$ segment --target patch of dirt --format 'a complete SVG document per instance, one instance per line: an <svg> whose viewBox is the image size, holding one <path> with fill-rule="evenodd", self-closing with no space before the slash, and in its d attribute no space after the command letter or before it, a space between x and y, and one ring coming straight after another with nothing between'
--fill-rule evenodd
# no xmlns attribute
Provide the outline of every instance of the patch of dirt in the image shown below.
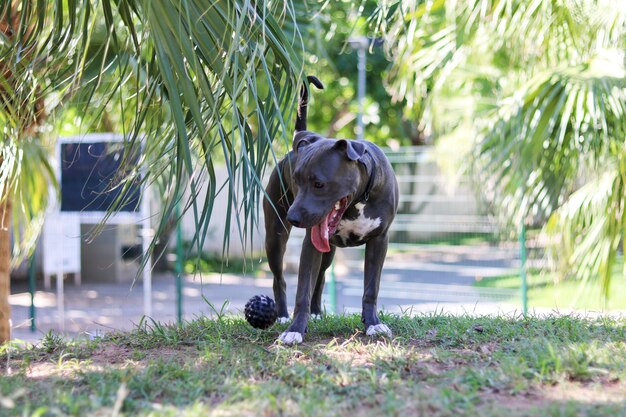
<svg viewBox="0 0 626 417"><path fill-rule="evenodd" d="M29 377L36 380L42 380L53 376L56 377L62 377L68 379L74 378L78 363L73 366L64 365L60 367L58 364L49 362L42 362L40 363L35 363L30 366L26 374Z"/></svg>
<svg viewBox="0 0 626 417"><path fill-rule="evenodd" d="M167 347L162 347L151 349L135 349L124 346L119 346L112 344L104 344L94 352L90 358L91 363L98 365L124 364L130 361L134 363L139 364L152 360L161 359L167 362L171 359L176 357L183 358L193 351L197 354L197 350L189 346Z"/></svg>
<svg viewBox="0 0 626 417"><path fill-rule="evenodd" d="M118 346L111 344L102 344L99 348L94 351L90 359L92 363L97 364L116 364L125 363L131 356L133 349L123 346Z"/></svg>
<svg viewBox="0 0 626 417"><path fill-rule="evenodd" d="M506 405L506 408L512 411L526 411L539 406L546 405L546 400L541 396L542 390L540 391L531 390L531 391L514 394L510 394L499 392L489 392L481 393L481 401L485 404Z"/></svg>
<svg viewBox="0 0 626 417"><path fill-rule="evenodd" d="M350 351L332 350L328 350L323 352L323 354L339 362L349 363L353 366L358 367L367 367L372 366L371 355L366 352Z"/></svg>
<svg viewBox="0 0 626 417"><path fill-rule="evenodd" d="M626 382L614 379L600 378L591 382L565 382L542 388L543 399L557 401L574 401L582 403L597 404L606 404L617 403L626 401Z"/></svg>
<svg viewBox="0 0 626 417"><path fill-rule="evenodd" d="M54 361L49 359L31 363L26 373L30 378L37 379L42 379L54 376L54 377L73 378L77 370L88 371L96 371L114 368L123 368L131 364L134 366L141 366L149 361L159 359L167 361L173 358L185 358L190 351L196 351L191 348L186 346L177 348L165 347L145 350L141 350L137 356L137 349L117 345L109 343L103 343L86 359L71 359Z"/></svg>
<svg viewBox="0 0 626 417"><path fill-rule="evenodd" d="M459 354L457 365L448 360L442 361L435 357L431 347L414 344L399 346L392 342L379 340L363 339L354 336L346 339L339 338L329 339L317 345L317 352L337 362L348 363L352 366L366 368L374 366L379 359L392 361L396 358L406 362L402 370L405 374L422 379L439 375L459 365L464 365L467 361ZM468 354L477 355L472 351L467 351Z"/></svg>
<svg viewBox="0 0 626 417"><path fill-rule="evenodd" d="M549 385L540 385L534 386L524 392L514 394L503 392L481 392L481 399L484 404L495 404L499 405L506 404L508 409L522 412L536 407L541 408L553 403L559 403L572 402L591 405L614 404L626 402L626 382L615 380L601 379L597 381L587 383L575 382L565 382Z"/></svg>

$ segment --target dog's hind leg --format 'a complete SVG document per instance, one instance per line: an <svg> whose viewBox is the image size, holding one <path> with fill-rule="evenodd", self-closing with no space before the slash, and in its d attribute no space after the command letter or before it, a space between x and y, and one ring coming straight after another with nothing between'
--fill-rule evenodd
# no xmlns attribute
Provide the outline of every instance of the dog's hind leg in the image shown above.
<svg viewBox="0 0 626 417"><path fill-rule="evenodd" d="M316 282L312 298L311 305L311 316L314 318L321 318L322 312L322 296L325 283L325 273L332 263L334 256L336 247L331 245L331 249L330 252L324 253L322 259L320 268Z"/></svg>

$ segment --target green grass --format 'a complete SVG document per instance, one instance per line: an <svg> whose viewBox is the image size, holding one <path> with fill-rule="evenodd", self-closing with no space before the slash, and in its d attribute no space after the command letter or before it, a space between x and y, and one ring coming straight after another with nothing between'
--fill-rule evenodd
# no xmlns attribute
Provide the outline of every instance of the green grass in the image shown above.
<svg viewBox="0 0 626 417"><path fill-rule="evenodd" d="M402 248L403 245L407 245L409 248L415 245L450 246L457 246L486 245L498 241L498 237L496 235L488 233L446 233L439 236L430 237L422 239L413 237L413 236L407 241L406 237L403 238L402 232L396 232L390 239L390 246Z"/></svg>
<svg viewBox="0 0 626 417"><path fill-rule="evenodd" d="M198 256L191 256L184 260L183 268L186 274L192 274L201 273L205 274L212 273L231 273L240 274L245 272L246 276L253 276L261 272L262 267L258 260L241 258L223 258L209 254L204 253Z"/></svg>
<svg viewBox="0 0 626 417"><path fill-rule="evenodd" d="M608 310L626 310L626 297L621 296L626 293L626 280L619 276L615 275L612 280L608 299L606 300L598 281L585 284L575 280L566 280L554 285L553 275L549 273L532 272L527 275L528 291L528 307L544 307L558 309L575 309L599 311ZM485 278L474 283L478 287L519 289L521 285L519 274L501 277ZM517 298L511 302L520 302Z"/></svg>
<svg viewBox="0 0 626 417"><path fill-rule="evenodd" d="M285 325L265 331L254 330L238 317L201 318L178 327L144 321L134 332L109 334L93 341L71 341L49 334L38 346L6 345L1 349L0 406L1 416L112 415L139 416L434 416L626 416L626 321L608 318L588 319L573 316L536 318L452 316L433 314L413 317L387 315L383 317L394 331L394 339L371 339L362 334L359 316L331 316L311 323L305 343L291 348L273 342Z"/></svg>

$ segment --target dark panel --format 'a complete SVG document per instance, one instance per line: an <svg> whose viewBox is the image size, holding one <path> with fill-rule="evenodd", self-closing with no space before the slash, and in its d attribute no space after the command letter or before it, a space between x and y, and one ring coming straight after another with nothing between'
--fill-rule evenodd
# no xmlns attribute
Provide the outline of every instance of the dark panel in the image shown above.
<svg viewBox="0 0 626 417"><path fill-rule="evenodd" d="M68 212L103 212L111 208L124 190L120 182L130 170L136 166L138 152L130 158L124 159L124 144L117 142L97 142L93 143L69 143L61 144L61 211ZM140 194L139 184L135 183L126 192L125 204L119 207L119 211L134 212L139 210ZM123 161L125 166L120 166Z"/></svg>

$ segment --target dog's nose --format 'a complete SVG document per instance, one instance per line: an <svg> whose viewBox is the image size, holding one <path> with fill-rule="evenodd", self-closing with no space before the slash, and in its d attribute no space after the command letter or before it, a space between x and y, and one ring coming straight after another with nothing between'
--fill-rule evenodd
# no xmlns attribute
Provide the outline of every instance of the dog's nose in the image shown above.
<svg viewBox="0 0 626 417"><path fill-rule="evenodd" d="M287 217L287 219L292 225L296 227L300 227L301 223L301 219L297 216L291 213L289 213Z"/></svg>

